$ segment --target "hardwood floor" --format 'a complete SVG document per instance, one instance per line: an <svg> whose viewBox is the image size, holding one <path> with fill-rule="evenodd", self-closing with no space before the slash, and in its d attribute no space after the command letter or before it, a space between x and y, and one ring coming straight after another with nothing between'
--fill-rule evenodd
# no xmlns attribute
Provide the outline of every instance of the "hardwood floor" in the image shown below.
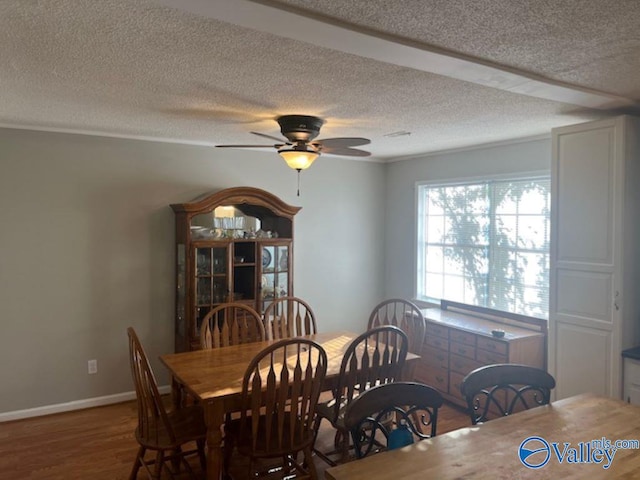
<svg viewBox="0 0 640 480"><path fill-rule="evenodd" d="M4 423L0 423L0 479L15 480L29 479L50 480L72 480L89 478L95 480L124 480L128 478L137 448L137 444L133 435L137 420L135 401L119 404ZM439 434L469 425L469 419L463 411L446 404L439 412L438 427ZM327 422L323 422L318 440L319 447L333 443L333 432ZM247 476L243 458L234 459L234 467L231 473L238 480ZM328 466L321 459L316 459L320 477L324 479L324 471ZM196 471L201 472L196 458L191 463ZM146 475L142 470L137 478L145 479ZM178 478L189 478L185 475Z"/></svg>

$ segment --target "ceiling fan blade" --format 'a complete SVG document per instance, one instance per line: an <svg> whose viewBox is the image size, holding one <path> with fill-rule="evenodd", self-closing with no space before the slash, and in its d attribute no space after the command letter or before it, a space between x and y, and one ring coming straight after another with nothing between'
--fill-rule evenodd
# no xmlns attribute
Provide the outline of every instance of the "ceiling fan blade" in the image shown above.
<svg viewBox="0 0 640 480"><path fill-rule="evenodd" d="M274 144L264 145L257 145L253 144L255 145L215 145L215 147L220 148L276 148L276 149L281 147L285 145L284 144L280 144L272 145Z"/></svg>
<svg viewBox="0 0 640 480"><path fill-rule="evenodd" d="M370 144L372 142L368 139L359 137L338 137L334 138L328 138L315 141L312 143L317 143L322 145L324 147L350 147Z"/></svg>
<svg viewBox="0 0 640 480"><path fill-rule="evenodd" d="M250 133L266 138L277 141L278 142L283 142L283 139L258 132L251 131Z"/></svg>
<svg viewBox="0 0 640 480"><path fill-rule="evenodd" d="M330 148L325 148L324 145L321 149L321 154L326 154L346 156L363 157L371 156L370 152L358 149L346 147Z"/></svg>

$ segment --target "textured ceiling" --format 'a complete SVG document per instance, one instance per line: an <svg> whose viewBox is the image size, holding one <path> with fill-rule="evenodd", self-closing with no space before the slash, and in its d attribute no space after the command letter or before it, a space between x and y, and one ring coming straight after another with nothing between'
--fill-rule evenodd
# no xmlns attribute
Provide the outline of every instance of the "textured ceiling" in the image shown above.
<svg viewBox="0 0 640 480"><path fill-rule="evenodd" d="M274 0L261 3L292 7L314 14L414 40L430 45L547 77L640 100L640 0L618 0L611 2L599 0L571 0L567 1L547 0L403 0L392 2L384 0L350 1L328 0Z"/></svg>
<svg viewBox="0 0 640 480"><path fill-rule="evenodd" d="M617 96L617 102L631 106L640 96L640 1L515 2L511 1L434 0L389 2L381 0L289 0L250 2L243 0L143 0L57 0L41 1L3 0L0 9L0 125L78 131L205 143L265 143L250 130L278 136L276 116L289 113L320 115L327 120L320 136L363 136L371 139L372 158L382 160L548 133L552 127L598 118L616 112L585 107L585 103L572 95L574 85L578 95L588 89ZM538 86L563 84L560 94L524 94L475 77L473 63L490 66L492 81L509 73L518 78L535 78ZM423 52L447 53L455 62L449 71L428 63L415 68L399 60L402 55L381 52L375 38L381 38L411 55ZM324 24L336 25L340 34L356 43L334 46L305 35L301 13L323 32ZM269 24L249 27L247 11L257 14ZM300 34L286 26L299 17L303 28ZM398 131L412 132L406 136L385 136Z"/></svg>

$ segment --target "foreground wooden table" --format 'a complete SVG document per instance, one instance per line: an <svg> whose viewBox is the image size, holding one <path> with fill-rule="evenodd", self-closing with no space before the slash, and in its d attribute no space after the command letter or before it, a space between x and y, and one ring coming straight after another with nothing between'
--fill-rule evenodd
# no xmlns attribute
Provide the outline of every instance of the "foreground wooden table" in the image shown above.
<svg viewBox="0 0 640 480"><path fill-rule="evenodd" d="M159 358L173 375L175 381L179 382L193 395L200 400L204 408L207 427L207 478L217 480L221 477L222 463L222 451L221 447L222 437L221 427L224 423L225 413L239 410L243 376L248 365L258 352L274 342L267 341L207 350L164 355ZM326 389L330 389L332 384L338 376L344 352L351 342L358 334L343 331L339 332L321 333L307 336L320 344L327 351L328 361L326 380ZM409 354L406 361L410 363L420 358Z"/></svg>
<svg viewBox="0 0 640 480"><path fill-rule="evenodd" d="M328 469L325 473L327 479L332 480L435 479L444 480L463 479L622 479L640 478L640 449L617 449L611 462L587 447L586 443L604 438L611 440L640 440L640 407L627 404L620 401L587 394L569 398L511 416L491 421L479 426L460 429L398 450L386 452ZM519 448L522 442L530 436L542 437L551 447L548 463L537 469L529 469L519 460ZM529 465L538 465L547 457L545 449L527 458ZM563 461L559 463L551 442L556 442ZM532 441L526 445L534 449L545 445L538 441ZM593 463L578 463L582 459L589 459ZM610 462L608 470L602 467ZM603 463L595 463L600 457Z"/></svg>

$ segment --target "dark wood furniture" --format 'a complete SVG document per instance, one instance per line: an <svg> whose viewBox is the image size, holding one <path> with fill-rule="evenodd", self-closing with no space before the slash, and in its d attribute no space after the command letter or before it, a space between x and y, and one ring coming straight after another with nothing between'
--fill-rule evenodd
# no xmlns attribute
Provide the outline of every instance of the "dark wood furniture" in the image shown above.
<svg viewBox="0 0 640 480"><path fill-rule="evenodd" d="M284 475L289 475L294 468L297 472L308 473L312 479L317 479L317 474L312 456L312 451L315 435L313 428L315 411L327 368L327 354L320 345L308 339L296 338L281 340L260 352L249 365L244 376L242 386L240 418L229 422L225 425L225 469L227 473L234 445L239 453L250 458L249 477L253 476L254 460L270 458L283 458ZM303 453L305 467L298 463L296 457L299 452Z"/></svg>
<svg viewBox="0 0 640 480"><path fill-rule="evenodd" d="M435 387L440 391L445 399L462 407L466 407L466 401L460 390L463 378L474 369L487 365L499 363L517 363L545 369L546 361L546 321L484 309L466 309L470 306L443 301L443 308L431 308L422 310L427 326L423 346L420 352L421 361L415 365L414 376L415 380ZM491 333L495 330L503 330L504 336L499 338Z"/></svg>
<svg viewBox="0 0 640 480"><path fill-rule="evenodd" d="M482 367L471 372L462 380L461 393L465 397L469 414L473 425L535 407L549 403L551 391L555 386L555 379L544 370L524 365L512 364L495 364Z"/></svg>
<svg viewBox="0 0 640 480"><path fill-rule="evenodd" d="M308 303L299 298L291 296L279 298L273 301L266 309L263 316L264 320L264 324L268 339L279 339L288 338L317 333L317 328L315 315Z"/></svg>
<svg viewBox="0 0 640 480"><path fill-rule="evenodd" d="M245 303L261 314L275 298L293 295L293 219L300 208L287 204L272 194L260 189L248 187L237 187L220 191L193 202L170 205L175 213L176 235L176 293L175 348L177 352L198 349L200 345L199 334L203 318L211 309L223 303L234 302Z"/></svg>
<svg viewBox="0 0 640 480"><path fill-rule="evenodd" d="M162 355L160 359L174 377L174 384L180 384L203 406L207 428L207 480L219 479L222 470L221 429L227 412L241 411L242 379L248 365L259 352L275 342L265 341L212 349ZM321 345L327 353L328 366L323 389L332 390L337 383L341 365L346 350L357 334L343 331L313 334L306 337ZM414 363L419 357L408 353L407 364Z"/></svg>
<svg viewBox="0 0 640 480"><path fill-rule="evenodd" d="M337 384L333 391L333 399L318 405L316 423L314 430L318 431L322 419L327 419L336 430L335 451L325 453L316 449L316 454L331 465L337 464L327 455L340 454L339 461L346 461L348 457L349 439L349 432L344 423L344 413L349 404L360 394L367 389L382 384L389 383L401 380L405 361L408 351L408 340L406 334L396 326L386 325L371 329L354 339L347 349L342 360Z"/></svg>
<svg viewBox="0 0 640 480"><path fill-rule="evenodd" d="M140 446L129 479L136 480L140 466L145 469L149 477L159 480L165 467L171 473L170 461L175 466L183 465L193 478L197 478L185 458L186 455L198 453L203 469L206 463L204 450L206 431L202 407L196 406L185 407L169 412L165 410L153 373L143 348L133 328L129 327L127 331L129 340L130 364L136 392L138 417L138 425L134 434ZM182 446L195 440L198 449L183 451ZM154 460L146 460L145 455L148 449L156 453Z"/></svg>
<svg viewBox="0 0 640 480"><path fill-rule="evenodd" d="M605 438L611 440L640 438L640 406L633 405L614 399L588 394L582 394L479 425L460 429L396 450L386 452L328 469L325 473L327 480L380 480L399 479L406 480L513 479L528 480L551 479L576 480L606 480L635 478L640 470L640 456L636 449L618 449L609 468L603 468L604 463L579 464L565 460L561 464L553 453L547 464L539 469L529 469L521 463L517 448L530 436L539 436L550 442L559 442L558 447L562 453L564 441L576 449L581 448L580 443Z"/></svg>
<svg viewBox="0 0 640 480"><path fill-rule="evenodd" d="M430 438L436 435L438 409L443 405L443 399L440 393L432 387L414 382L394 382L373 387L363 392L347 406L344 417L344 425L350 433L353 441L356 458L362 458L373 452L378 452L385 449L385 445L381 445L379 431L387 441L392 430L399 427L400 422L404 422L413 436L419 440ZM430 433L423 433L426 429Z"/></svg>

